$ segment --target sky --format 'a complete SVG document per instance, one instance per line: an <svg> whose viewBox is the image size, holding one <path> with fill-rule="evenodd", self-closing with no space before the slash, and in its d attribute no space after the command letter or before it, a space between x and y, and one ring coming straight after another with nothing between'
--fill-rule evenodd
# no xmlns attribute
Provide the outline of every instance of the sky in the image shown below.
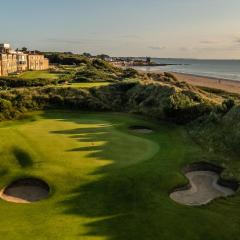
<svg viewBox="0 0 240 240"><path fill-rule="evenodd" d="M158 57L181 58L236 59L240 59L240 0L120 0L20 0L1 1L0 7L1 11L0 18L0 42L9 42L15 49L23 46L44 51L70 51L78 53L88 52L94 54L100 54L104 53L113 56L145 56Z"/></svg>

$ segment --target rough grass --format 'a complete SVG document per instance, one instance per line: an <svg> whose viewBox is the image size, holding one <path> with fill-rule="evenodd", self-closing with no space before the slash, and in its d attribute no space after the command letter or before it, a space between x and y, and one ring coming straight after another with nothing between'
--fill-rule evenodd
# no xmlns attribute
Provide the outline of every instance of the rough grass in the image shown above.
<svg viewBox="0 0 240 240"><path fill-rule="evenodd" d="M237 240L240 235L240 212L239 208L240 198L239 194L235 197L227 199L220 199L205 207L188 207L177 204L169 198L169 192L178 185L185 183L185 179L180 173L181 167L190 162L200 160L203 153L189 138L184 129L172 125L156 122L149 119L123 114L85 114L77 112L69 112L53 111L49 113L39 113L21 121L0 123L0 188L13 180L22 176L33 176L43 178L51 187L51 193L49 199L30 205L19 205L0 201L0 207L1 225L0 234L6 240L16 240L35 239L39 240L54 239L67 240L71 239L92 240L180 240L217 240ZM128 130L130 125L146 125L154 129L154 133L148 135L134 134ZM22 167L16 159L14 152L17 146L33 163L27 167ZM19 159L24 163L22 153Z"/></svg>

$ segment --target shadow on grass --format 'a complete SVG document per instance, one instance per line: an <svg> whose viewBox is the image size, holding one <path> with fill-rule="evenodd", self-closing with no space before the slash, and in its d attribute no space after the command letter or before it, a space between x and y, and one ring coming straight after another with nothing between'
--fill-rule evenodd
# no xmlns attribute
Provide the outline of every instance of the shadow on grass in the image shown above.
<svg viewBox="0 0 240 240"><path fill-rule="evenodd" d="M112 240L144 240L161 239L164 230L161 226L163 215L167 214L169 203L165 204L163 208L161 200L168 196L161 196L162 183L163 179L161 175L161 161L141 161L130 164L126 161L123 165L125 155L129 160L134 158L132 149L137 147L126 144L124 137L130 137L125 134L119 138L112 132L112 125L103 124L95 128L83 127L67 130L50 132L53 134L58 134L66 136L80 142L89 143L87 147L81 147L73 149L66 149L66 151L87 151L87 157L93 157L98 160L109 160L109 164L103 166L90 174L101 174L101 178L97 180L75 188L67 199L61 203L65 208L65 214L74 215L96 219L92 222L88 222L85 226L90 230L84 235L89 236L102 236ZM118 127L121 122L116 118L113 124ZM144 145L140 143L138 151L144 151ZM122 149L122 154L116 154L115 149ZM60 121L75 121L66 117ZM93 143L104 142L104 144L96 146ZM88 120L82 120L81 124L89 123ZM128 123L125 130L128 131Z"/></svg>
<svg viewBox="0 0 240 240"><path fill-rule="evenodd" d="M108 174L99 181L93 182L77 188L73 191L73 197L61 203L67 207L65 213L91 218L98 218L100 219L87 224L89 230L86 235L93 236L105 236L112 240L133 239L145 240L146 239L161 239L162 234L166 229L161 230L161 224L165 214L167 214L166 209L160 205L165 203L161 201L161 176L155 171L152 166L141 163L127 169L118 170ZM148 171L152 171L151 175L145 171L148 166Z"/></svg>
<svg viewBox="0 0 240 240"><path fill-rule="evenodd" d="M12 151L19 164L22 168L28 168L33 166L33 161L30 155L25 151L17 147L14 147Z"/></svg>
<svg viewBox="0 0 240 240"><path fill-rule="evenodd" d="M3 177L7 175L9 171L7 170L9 169L0 169L0 177Z"/></svg>
<svg viewBox="0 0 240 240"><path fill-rule="evenodd" d="M66 136L80 142L90 143L87 147L81 147L73 149L66 149L66 151L72 151L76 152L87 151L87 157L92 157L100 161L104 161L109 160L109 164L100 167L90 174L99 176L94 180L83 185L80 184L72 190L70 195L63 201L58 204L65 206L64 214L85 217L89 220L85 224L87 231L84 236L91 237L103 237L112 240L140 240L193 239L201 239L194 236L199 236L204 237L208 228L207 223L207 213L201 212L201 209L191 209L187 212L187 208L178 206L169 199L168 192L176 183L176 174L178 166L177 159L180 163L185 157L186 151L185 152L186 145L181 138L172 138L171 130L161 132L161 138L158 138L157 132L151 136L142 136L142 138L151 138L156 141L160 141L162 151L150 161L138 161L131 164L127 162L123 163L125 156L129 161L135 157L132 150L135 147L130 144L125 142L125 139L114 134L111 126L104 125L92 128L82 126L75 129L51 132L54 134L58 134ZM82 119L81 122L70 117L65 117L58 120L73 122L81 124L89 124L89 119ZM129 123L127 119L124 123L116 117L110 121L117 127L122 124L127 128ZM214 220L210 226L217 229L218 222ZM104 144L95 146L93 143L104 142ZM116 149L122 149L122 154L115 152ZM144 146L140 144L139 151L144 150ZM193 223L198 215L198 222ZM177 133L173 129L174 137ZM90 122L94 125L93 118ZM202 228L199 228L199 224L202 224ZM83 235L79 235L80 240Z"/></svg>

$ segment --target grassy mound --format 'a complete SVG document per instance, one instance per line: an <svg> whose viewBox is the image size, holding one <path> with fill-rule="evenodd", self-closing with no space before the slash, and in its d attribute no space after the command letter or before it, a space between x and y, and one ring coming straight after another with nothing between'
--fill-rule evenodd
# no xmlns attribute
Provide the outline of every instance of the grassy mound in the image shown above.
<svg viewBox="0 0 240 240"><path fill-rule="evenodd" d="M239 171L240 167L239 156L240 150L239 152L240 132L239 133L240 126L239 122L240 116L240 106L236 105L228 111L223 114L212 113L208 116L195 121L189 125L189 131L192 136L202 147L204 149L212 156L213 161L217 161L220 165L227 169L225 172L226 177L232 179L236 178L240 180L240 173Z"/></svg>
<svg viewBox="0 0 240 240"><path fill-rule="evenodd" d="M20 113L26 110L34 110L46 108L60 108L101 111L121 111L130 112L147 115L161 119L166 119L181 123L187 123L199 117L210 113L214 107L218 104L216 99L210 97L207 93L183 83L175 82L171 83L167 82L155 82L148 80L144 81L128 81L95 88L85 89L50 87L30 89L29 88L9 91L4 91L0 92L0 112L0 119L15 117Z"/></svg>

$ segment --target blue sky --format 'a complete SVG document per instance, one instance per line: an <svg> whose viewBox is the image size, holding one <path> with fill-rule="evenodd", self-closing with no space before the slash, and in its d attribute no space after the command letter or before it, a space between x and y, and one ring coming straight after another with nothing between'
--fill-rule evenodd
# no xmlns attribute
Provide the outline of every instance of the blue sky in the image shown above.
<svg viewBox="0 0 240 240"><path fill-rule="evenodd" d="M115 56L137 56L170 57L209 58L240 58L240 0L234 0L120 0L20 0L9 0L1 3L0 26L1 31L0 36L0 42L10 42L15 47L27 46L32 49L59 51L90 52L94 54L106 53Z"/></svg>

